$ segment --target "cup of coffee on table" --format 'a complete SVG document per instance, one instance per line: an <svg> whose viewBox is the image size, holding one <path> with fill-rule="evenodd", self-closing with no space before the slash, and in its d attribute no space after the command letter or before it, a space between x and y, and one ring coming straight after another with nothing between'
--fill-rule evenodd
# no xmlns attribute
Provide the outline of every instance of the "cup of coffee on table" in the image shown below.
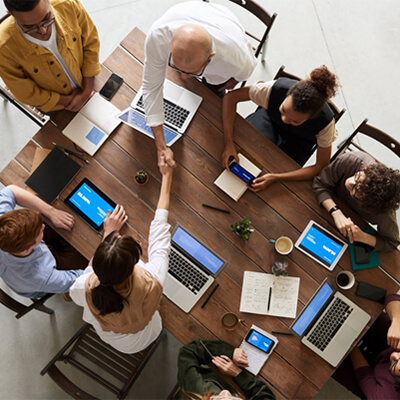
<svg viewBox="0 0 400 400"><path fill-rule="evenodd" d="M239 318L233 313L229 312L227 313L226 313L222 316L221 321L222 324L226 329L230 330L235 328L239 321Z"/></svg>
<svg viewBox="0 0 400 400"><path fill-rule="evenodd" d="M353 287L355 283L355 276L349 271L340 271L336 277L336 282L339 288L343 290L347 290Z"/></svg>
<svg viewBox="0 0 400 400"><path fill-rule="evenodd" d="M282 255L286 255L290 254L293 249L293 244L292 240L288 237L284 236L282 236L275 240L271 239L269 242L275 245L275 249L278 253Z"/></svg>

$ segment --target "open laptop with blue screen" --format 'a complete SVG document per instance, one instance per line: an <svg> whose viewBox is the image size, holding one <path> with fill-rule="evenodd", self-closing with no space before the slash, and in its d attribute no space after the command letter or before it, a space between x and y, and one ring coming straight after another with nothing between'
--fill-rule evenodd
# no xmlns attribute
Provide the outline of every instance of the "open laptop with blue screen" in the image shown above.
<svg viewBox="0 0 400 400"><path fill-rule="evenodd" d="M214 281L216 277L226 265L225 261L181 226L177 224L172 233L170 258L167 279L163 289L164 294L179 307L185 312L189 312L207 290Z"/></svg>
<svg viewBox="0 0 400 400"><path fill-rule="evenodd" d="M352 345L364 329L371 317L363 310L353 302L341 293L336 291L326 278L311 299L304 308L302 312L295 320L289 329L293 334L300 339L302 343L311 349L333 366L336 367L349 350Z"/></svg>
<svg viewBox="0 0 400 400"><path fill-rule="evenodd" d="M180 138L186 130L202 101L202 98L186 89L181 87L166 79L164 83L164 97L163 101L165 120L163 127L166 146L170 146ZM138 130L148 136L154 138L151 128L146 124L142 88L141 86L132 102L130 107L116 116L128 125Z"/></svg>

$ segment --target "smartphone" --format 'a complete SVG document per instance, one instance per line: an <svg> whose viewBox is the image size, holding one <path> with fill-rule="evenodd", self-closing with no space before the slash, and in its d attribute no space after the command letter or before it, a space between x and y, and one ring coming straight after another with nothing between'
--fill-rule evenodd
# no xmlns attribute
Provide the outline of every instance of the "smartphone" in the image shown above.
<svg viewBox="0 0 400 400"><path fill-rule="evenodd" d="M107 100L111 100L111 99L122 84L123 82L123 78L114 73L112 73L112 74L101 89L99 93Z"/></svg>
<svg viewBox="0 0 400 400"><path fill-rule="evenodd" d="M229 168L231 172L232 172L245 182L250 185L255 178L255 177L242 167L235 161L233 161L229 164Z"/></svg>
<svg viewBox="0 0 400 400"><path fill-rule="evenodd" d="M356 294L356 295L375 301L379 302L383 304L386 296L386 289L381 288L364 282L359 282L357 287Z"/></svg>
<svg viewBox="0 0 400 400"><path fill-rule="evenodd" d="M354 247L355 259L356 264L368 264L370 260L370 256L369 254L372 249L372 247L364 243L359 242L355 241L354 243Z"/></svg>
<svg viewBox="0 0 400 400"><path fill-rule="evenodd" d="M252 345L262 351L268 354L270 353L275 343L273 340L266 336L253 329L250 329L245 339L246 342Z"/></svg>

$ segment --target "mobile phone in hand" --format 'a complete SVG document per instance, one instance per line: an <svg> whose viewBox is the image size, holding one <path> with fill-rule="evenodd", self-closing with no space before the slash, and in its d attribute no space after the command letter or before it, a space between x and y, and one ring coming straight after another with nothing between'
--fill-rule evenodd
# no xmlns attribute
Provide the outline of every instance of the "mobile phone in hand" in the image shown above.
<svg viewBox="0 0 400 400"><path fill-rule="evenodd" d="M275 344L275 341L257 331L253 329L250 329L245 339L246 342L252 345L262 351L268 354L270 353Z"/></svg>
<svg viewBox="0 0 400 400"><path fill-rule="evenodd" d="M110 100L112 100L111 99L122 84L123 82L123 78L114 73L112 73L112 74L106 82L100 91L100 95L104 97L105 99Z"/></svg>
<svg viewBox="0 0 400 400"><path fill-rule="evenodd" d="M232 172L246 183L251 184L255 178L255 176L254 176L241 166L235 161L231 161L233 162L230 162L229 167L230 171Z"/></svg>

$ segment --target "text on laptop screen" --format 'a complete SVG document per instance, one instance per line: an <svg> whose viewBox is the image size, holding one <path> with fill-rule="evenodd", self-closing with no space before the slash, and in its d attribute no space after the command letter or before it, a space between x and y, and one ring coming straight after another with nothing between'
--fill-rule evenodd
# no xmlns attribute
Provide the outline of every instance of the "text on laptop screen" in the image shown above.
<svg viewBox="0 0 400 400"><path fill-rule="evenodd" d="M325 282L311 301L306 307L295 323L291 328L294 331L300 336L302 336L316 316L325 305L333 293L333 290L329 284Z"/></svg>
<svg viewBox="0 0 400 400"><path fill-rule="evenodd" d="M184 230L180 227L177 228L171 240L194 259L201 264L208 270L213 274L214 274L224 265L224 261L219 258Z"/></svg>
<svg viewBox="0 0 400 400"><path fill-rule="evenodd" d="M343 247L343 243L339 242L332 236L320 229L317 225L313 224L308 231L301 242L300 247L302 248L326 265L329 266L333 263Z"/></svg>
<svg viewBox="0 0 400 400"><path fill-rule="evenodd" d="M113 211L114 207L108 203L86 183L83 183L81 187L73 194L69 201L85 214L89 218L98 226L102 224L107 214L107 210Z"/></svg>

